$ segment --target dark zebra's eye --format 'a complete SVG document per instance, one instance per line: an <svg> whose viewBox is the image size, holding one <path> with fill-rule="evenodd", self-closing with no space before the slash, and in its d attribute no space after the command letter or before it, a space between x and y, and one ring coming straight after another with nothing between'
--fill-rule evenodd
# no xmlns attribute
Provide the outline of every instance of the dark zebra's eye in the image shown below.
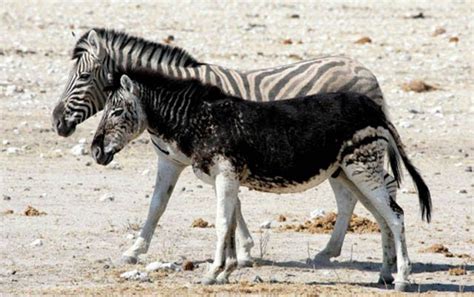
<svg viewBox="0 0 474 297"><path fill-rule="evenodd" d="M116 117L120 116L125 111L121 108L114 110L111 115L111 116Z"/></svg>
<svg viewBox="0 0 474 297"><path fill-rule="evenodd" d="M88 80L90 77L90 73L81 73L79 77L80 80Z"/></svg>

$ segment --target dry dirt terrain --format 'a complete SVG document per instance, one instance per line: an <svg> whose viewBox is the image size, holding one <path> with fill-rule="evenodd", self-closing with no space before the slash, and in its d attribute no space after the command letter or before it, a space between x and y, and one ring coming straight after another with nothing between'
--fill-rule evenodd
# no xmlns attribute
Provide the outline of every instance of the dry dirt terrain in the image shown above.
<svg viewBox="0 0 474 297"><path fill-rule="evenodd" d="M71 65L70 53L78 36L93 26L115 28L159 42L174 36L173 44L184 48L201 61L243 69L267 67L330 54L344 54L359 60L375 73L382 87L393 120L400 132L413 161L420 169L432 192L434 211L431 225L421 221L416 193L407 174L398 198L405 211L408 250L413 265L411 290L425 295L473 294L473 205L474 183L473 24L473 1L409 1L291 2L172 1L159 3L82 1L71 4L50 1L32 2L1 1L0 16L0 213L0 294L26 295L33 294L217 294L222 295L241 294L342 295L355 294L374 295L390 293L392 287L376 285L382 256L379 233L348 234L340 257L327 266L309 267L304 262L324 247L330 235L279 230L282 224L302 224L313 210L336 211L334 197L327 183L303 193L288 195L264 194L241 189L242 210L256 243L253 254L259 261L255 267L240 269L233 274L230 285L205 287L197 284L214 252L215 229L190 227L199 217L213 224L215 199L212 188L198 181L189 169L184 172L157 229L149 251L136 266L119 264L120 256L132 243L147 212L156 171L156 156L145 134L117 156L113 166L103 167L95 164L89 155L73 155L70 149L83 140L89 146L98 120L97 116L87 121L69 138L61 138L51 130L50 114L63 89ZM159 260L180 264L185 258L199 266L193 271L151 273L147 282L123 280L119 274L134 269L145 271L146 264ZM422 80L435 88L426 92L409 91L404 84L415 79ZM261 233L259 225L273 219L271 230ZM356 215L373 219L359 204L355 211ZM422 251L440 243L439 253ZM287 222L278 222L278 215L285 215ZM101 201L108 193L115 199ZM257 275L264 283L253 283ZM258 247L265 240L267 248Z"/></svg>

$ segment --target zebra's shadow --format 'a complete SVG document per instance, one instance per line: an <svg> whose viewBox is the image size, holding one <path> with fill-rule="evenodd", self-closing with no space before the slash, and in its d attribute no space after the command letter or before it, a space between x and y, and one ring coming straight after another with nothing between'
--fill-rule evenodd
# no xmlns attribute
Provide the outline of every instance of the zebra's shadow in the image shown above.
<svg viewBox="0 0 474 297"><path fill-rule="evenodd" d="M307 264L306 260L296 261L281 261L281 262L262 259L255 259L255 261L258 265L265 266L272 266L286 268L315 269L315 270L322 269L347 269L378 272L381 268L381 262L354 261L339 261L335 260L327 263L320 263L313 265ZM440 264L428 263L412 262L412 266L411 273L413 274L427 272L439 272L443 271L448 272L450 269L459 267L460 265ZM462 265L467 271L474 271L474 265L466 265Z"/></svg>
<svg viewBox="0 0 474 297"><path fill-rule="evenodd" d="M333 261L328 263L313 265L307 264L305 260L297 261L280 261L282 262L260 259L255 259L255 261L258 265L265 266L272 266L277 267L302 269L306 270L311 269L317 270L322 269L349 269L365 271L371 271L376 272L380 271L381 263L360 261L346 261L342 262L338 261ZM408 288L408 292L426 292L430 291L449 292L474 292L474 285L447 284L445 283L424 283L422 284L413 284ZM461 265L439 264L414 262L412 265L411 273L414 274L428 272L448 272L450 269L459 267ZM361 286L392 290L394 285L383 285L376 283L337 282L316 282L307 283L309 284L322 285L331 285L344 284L357 286ZM474 269L474 265L463 265L467 272L472 272Z"/></svg>

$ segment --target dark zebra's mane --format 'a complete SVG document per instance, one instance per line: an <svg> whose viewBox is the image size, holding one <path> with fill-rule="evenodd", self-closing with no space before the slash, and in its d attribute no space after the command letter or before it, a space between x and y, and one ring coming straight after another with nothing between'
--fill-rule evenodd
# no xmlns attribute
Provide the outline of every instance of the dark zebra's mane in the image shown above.
<svg viewBox="0 0 474 297"><path fill-rule="evenodd" d="M106 43L118 48L123 49L126 45L131 43L136 44L138 43L144 46L141 52L144 52L149 49L159 50L161 57L164 57L161 62L185 67L193 67L203 65L193 57L185 50L181 48L147 40L140 37L133 36L123 32L110 29L100 28L93 28L100 38L107 40ZM86 31L77 41L72 53L72 59L76 59L81 57L83 53L88 51L91 48L87 39L90 31Z"/></svg>
<svg viewBox="0 0 474 297"><path fill-rule="evenodd" d="M237 100L243 100L224 93L220 88L209 84L205 84L197 79L180 79L166 75L161 72L147 68L133 68L126 71L120 69L115 73L113 75L111 83L105 90L106 91L114 92L120 88L120 79L124 74L134 81L152 90L162 88L169 92L179 92L188 89L194 94L198 94L206 101L211 101L226 98L233 98Z"/></svg>

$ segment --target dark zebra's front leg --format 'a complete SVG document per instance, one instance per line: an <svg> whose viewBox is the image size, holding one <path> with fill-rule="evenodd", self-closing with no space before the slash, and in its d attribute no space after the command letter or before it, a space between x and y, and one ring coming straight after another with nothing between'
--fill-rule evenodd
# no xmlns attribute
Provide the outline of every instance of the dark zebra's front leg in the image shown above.
<svg viewBox="0 0 474 297"><path fill-rule="evenodd" d="M158 161L158 170L155 184L155 188L152 196L147 218L138 238L136 240L132 247L131 247L124 253L122 258L125 263L136 264L138 259L138 255L143 254L147 252L157 224L160 218L165 210L178 178L185 166L159 156Z"/></svg>
<svg viewBox="0 0 474 297"><path fill-rule="evenodd" d="M238 201L238 191L240 184L234 173L227 170L219 173L215 176L215 190L217 202L216 217L215 223L217 236L216 248L214 261L209 270L206 274L202 282L204 284L223 284L228 282L228 278L233 271L237 268L236 250L235 239L235 232L237 223L236 218L236 213Z"/></svg>

